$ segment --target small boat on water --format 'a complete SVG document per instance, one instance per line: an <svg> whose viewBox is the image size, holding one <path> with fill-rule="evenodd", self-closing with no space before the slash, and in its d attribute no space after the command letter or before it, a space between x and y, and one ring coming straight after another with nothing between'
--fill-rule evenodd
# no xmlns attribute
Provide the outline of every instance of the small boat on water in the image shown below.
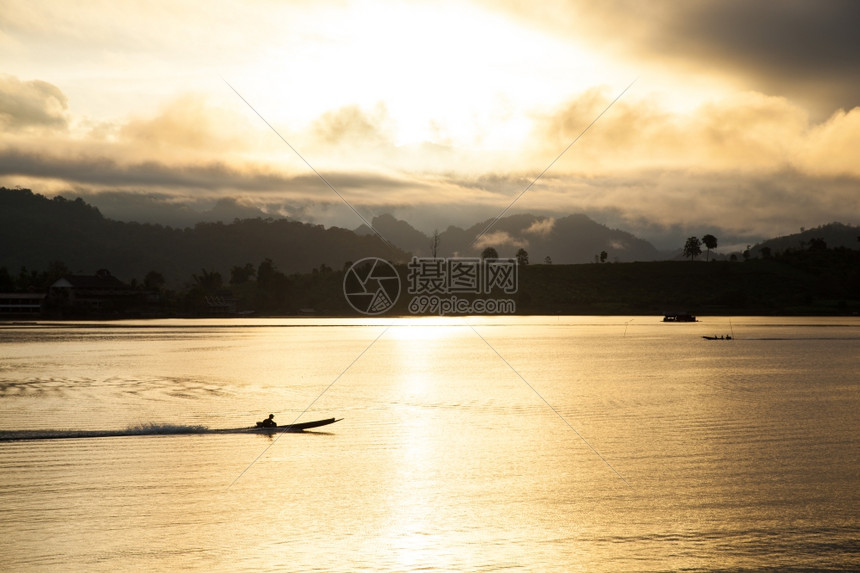
<svg viewBox="0 0 860 573"><path fill-rule="evenodd" d="M693 315L688 313L666 313L664 315L663 322L697 322L697 318Z"/></svg>
<svg viewBox="0 0 860 573"><path fill-rule="evenodd" d="M732 336L730 335L726 335L724 336L702 336L703 339L710 340L732 340Z"/></svg>
<svg viewBox="0 0 860 573"><path fill-rule="evenodd" d="M328 418L328 419L274 426L264 426L259 421L255 427L232 430L230 431L246 431L250 433L271 433L300 432L309 429L325 426L336 422L342 420L342 418Z"/></svg>

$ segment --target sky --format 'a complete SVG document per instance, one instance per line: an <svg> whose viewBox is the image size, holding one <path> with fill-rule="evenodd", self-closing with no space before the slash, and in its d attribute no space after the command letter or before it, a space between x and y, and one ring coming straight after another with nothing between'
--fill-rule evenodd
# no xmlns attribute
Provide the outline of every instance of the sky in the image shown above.
<svg viewBox="0 0 860 573"><path fill-rule="evenodd" d="M578 212L651 241L660 248L682 247L684 236L714 234L725 249L835 221L860 224L860 40L854 29L860 18L860 3L849 0L703 0L389 1L172 0L143 2L0 0L0 186L24 187L48 196L84 197L110 216L127 220L169 220L170 212L211 209L217 201L309 222L354 228L387 212L426 232L485 221L505 211L558 217Z"/></svg>

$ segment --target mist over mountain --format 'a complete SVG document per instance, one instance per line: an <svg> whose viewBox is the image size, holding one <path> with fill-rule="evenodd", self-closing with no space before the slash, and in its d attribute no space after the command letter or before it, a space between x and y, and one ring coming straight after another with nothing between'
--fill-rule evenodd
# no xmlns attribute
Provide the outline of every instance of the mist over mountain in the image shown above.
<svg viewBox="0 0 860 573"><path fill-rule="evenodd" d="M544 262L547 256L556 264L570 264L591 262L605 250L608 261L621 262L661 260L666 257L648 242L623 231L606 227L581 214L571 215L558 218L537 216L529 214L518 214L504 217L496 221L492 219L477 223L465 229L454 226L439 231L438 256L477 256L484 248L493 247L501 257L513 257L521 248L526 250L532 263ZM419 256L429 256L431 252L432 238L417 230L407 223L387 214L373 218L372 223L375 229L392 243ZM372 232L363 224L355 232L366 235Z"/></svg>
<svg viewBox="0 0 860 573"><path fill-rule="evenodd" d="M687 237L714 234L719 240L718 249L709 256L719 261L733 254L738 256L750 245L765 244L771 237L723 229L718 225L695 229L680 223L668 227L642 219L632 221L611 210L598 209L574 215L543 211L536 214L510 215L494 225L481 245L494 246L501 253L514 254L507 247L516 244L528 250L532 262L542 262L547 255L556 263L593 261L593 256L605 250L609 261L628 262L632 260L684 259L682 250ZM340 217L312 203L274 199L268 201L238 197L178 197L160 192L136 193L114 191L80 196L83 201L96 207L106 218L126 222L158 224L180 229L191 228L202 222L231 223L237 219L286 219L331 227L355 228L355 215L346 208ZM408 208L393 206L376 208L378 216L372 219L374 228L400 249L418 254L429 254L434 221L451 221L451 226L438 228L439 233L446 235L437 252L448 257L455 252L467 255L477 251L469 246L491 220L484 220L485 212L467 207L444 211L438 207ZM635 244L640 239L658 250L655 257L645 245ZM544 223L527 233L522 232L538 219ZM511 219L512 228L505 227L504 221L520 215L531 219ZM363 225L355 229L360 235L371 232ZM573 248L564 241L575 241L582 246ZM778 241L771 250L785 248ZM615 237L606 234L613 230L620 232ZM805 229L799 234L810 233L813 229ZM550 229L546 237L539 232ZM504 230L508 236L494 233Z"/></svg>
<svg viewBox="0 0 860 573"><path fill-rule="evenodd" d="M266 206L266 211L259 206L246 204L234 198L226 197L219 199L213 204L209 202L196 203L187 201L179 201L168 195L156 193L131 193L103 192L81 198L88 203L96 207L105 217L116 221L155 224L179 228L188 228L202 222L221 222L228 223L237 219L260 218L289 218L277 213L281 205Z"/></svg>
<svg viewBox="0 0 860 573"><path fill-rule="evenodd" d="M82 199L48 198L28 190L0 188L0 266L17 273L21 268L42 269L59 260L73 272L86 274L105 267L123 280L139 279L152 269L161 273L174 285L205 269L228 276L231 268L270 259L284 273L306 273L323 265L338 270L346 263L374 255L398 262L431 254L431 237L389 214L376 216L371 223L394 248L385 245L365 226L352 230L266 217L233 217L240 214L258 215L260 211L228 199L209 209L210 217L232 217L232 223L199 221L190 227L180 228L148 223L115 221ZM626 232L600 224L583 214L554 217L520 214L479 222L465 229L454 225L439 231L437 256L478 256L485 247L494 247L501 257L514 257L520 248L527 250L531 264L544 263L548 256L554 264L591 263L605 250L607 262L653 261L673 258L672 253L661 253L653 245ZM747 253L753 258L790 250L804 250L823 241L828 248L860 249L860 226L832 223L758 243Z"/></svg>
<svg viewBox="0 0 860 573"><path fill-rule="evenodd" d="M231 268L270 259L278 270L287 273L306 273L323 265L339 270L348 262L375 255L394 261L406 261L410 256L404 251L384 245L376 236L359 236L349 229L331 228L282 219L256 218L237 220L232 223L204 222L182 229L154 224L116 221L103 216L101 212L81 199L69 200L59 197L50 199L26 189L0 189L0 265L15 273L22 267L45 269L55 260L64 263L72 272L88 274L105 267L122 280L139 279L152 270L160 272L174 285L205 269L229 277Z"/></svg>

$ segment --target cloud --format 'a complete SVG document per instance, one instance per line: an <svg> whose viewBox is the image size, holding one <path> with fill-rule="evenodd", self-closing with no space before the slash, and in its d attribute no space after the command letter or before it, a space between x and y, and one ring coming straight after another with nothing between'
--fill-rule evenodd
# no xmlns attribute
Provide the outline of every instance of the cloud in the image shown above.
<svg viewBox="0 0 860 573"><path fill-rule="evenodd" d="M261 189L275 185L279 179L276 175L258 172L244 173L223 163L215 162L199 165L171 165L153 161L131 162L126 163L107 155L80 155L72 157L41 153L37 151L7 148L0 150L0 175L13 175L62 180L79 184L116 187L147 187L190 188L215 190L234 187L241 181L243 185Z"/></svg>
<svg viewBox="0 0 860 573"><path fill-rule="evenodd" d="M756 174L729 171L641 170L620 176L595 178L580 182L575 186L558 188L550 197L536 197L544 203L559 204L566 195L569 212L585 212L598 220L646 237L673 236L683 233L700 235L707 232L745 237L770 237L791 233L800 227L840 220L857 221L860 214L856 197L860 178L812 176L787 168Z"/></svg>
<svg viewBox="0 0 860 573"><path fill-rule="evenodd" d="M555 225L556 220L553 216L541 219L535 220L529 227L523 230L523 233L537 235L543 237L548 236L552 231Z"/></svg>
<svg viewBox="0 0 860 573"><path fill-rule="evenodd" d="M143 4L102 2L97 0L83 0L72 6L62 0L47 0L36 2L4 0L0 40L4 33L24 55L30 54L81 69L94 62L105 72L105 65L128 63L124 58L135 58L137 63L170 57L165 63L188 62L191 57L198 63L208 60L229 61L242 58L244 53L256 53L260 47L270 43L274 34L283 34L291 22L284 22L284 15L295 16L314 7L311 3L298 1L284 7L268 1L219 2L217 8L202 4L197 0L157 0Z"/></svg>
<svg viewBox="0 0 860 573"><path fill-rule="evenodd" d="M669 68L688 76L718 76L735 82L736 87L787 97L808 106L817 117L827 117L839 108L850 109L860 105L860 76L857 72L860 37L856 32L856 24L860 19L860 4L852 0L831 0L824 2L805 0L695 0L680 2L673 0L607 0L597 3L584 0L549 0L536 9L533 3L515 0L506 4L507 10L550 31L586 41L594 48L618 55L641 70L644 66L653 71L664 71Z"/></svg>
<svg viewBox="0 0 860 573"><path fill-rule="evenodd" d="M253 134L253 130L247 129L247 122L240 116L223 109L214 108L208 105L205 96L187 93L175 97L163 105L155 116L146 118L136 117L126 121L118 130L118 138L125 143L135 145L148 154L153 154L166 149L172 154L177 150L226 151L242 151L248 148L248 136Z"/></svg>
<svg viewBox="0 0 860 573"><path fill-rule="evenodd" d="M390 144L391 138L385 125L390 122L385 106L381 104L371 114L355 105L344 106L334 111L326 112L314 122L312 130L316 138L326 145L369 145L373 146Z"/></svg>
<svg viewBox="0 0 860 573"><path fill-rule="evenodd" d="M0 75L0 130L17 132L33 128L39 128L53 130L66 130L68 123L67 114L68 102L64 93L55 85L39 80L22 81L12 75Z"/></svg>
<svg viewBox="0 0 860 573"><path fill-rule="evenodd" d="M525 248L529 244L527 240L513 237L506 231L495 231L483 235L476 241L474 247L479 250L489 247L497 248L504 246L509 245L515 248Z"/></svg>
<svg viewBox="0 0 860 573"><path fill-rule="evenodd" d="M791 168L812 174L831 176L847 175L860 177L860 167L853 152L860 143L860 107L848 112L838 111L821 124L812 123L805 110L786 99L754 92L740 92L706 102L686 113L672 112L649 97L619 102L606 114L554 165L550 174L571 173L588 176L646 169L685 169L693 171L723 171L757 173ZM579 95L555 113L545 117L537 124L535 140L544 141L544 154L563 148L579 134L610 100L607 92L595 89Z"/></svg>
<svg viewBox="0 0 860 573"><path fill-rule="evenodd" d="M856 32L856 24L860 19L860 4L851 0L830 0L823 2L804 0L760 0L753 2L742 0L715 0L706 2L671 3L673 8L662 13L671 16L647 36L656 55L670 54L676 57L687 53L687 58L714 63L746 77L753 89L789 96L819 108L828 114L838 108L850 109L860 104L860 78L856 72L860 50L860 37Z"/></svg>
<svg viewBox="0 0 860 573"><path fill-rule="evenodd" d="M837 112L826 122L810 130L809 135L802 144L802 148L798 155L798 163L807 172L815 174L830 175L860 176L860 164L857 160L857 153L860 148L860 106L847 113L841 110Z"/></svg>
<svg viewBox="0 0 860 573"><path fill-rule="evenodd" d="M758 239L836 220L855 222L860 214L855 192L860 185L860 167L854 151L860 147L860 108L835 114L815 124L803 108L786 98L745 91L713 98L680 113L648 94L624 97L529 189L536 176L616 96L606 87L586 90L535 119L534 130L519 149L499 151L449 145L394 145L392 121L385 107L338 106L285 136L364 218L390 212L427 232L452 225L468 226L498 214L527 187L512 213L528 213L549 217L523 230L535 240L552 230L553 218L580 212L647 238L707 232L725 233ZM334 192L262 123L240 105L226 109L193 92L172 97L150 113L98 123L62 108L61 121L48 128L34 120L0 140L0 185L23 185L43 193L74 193L121 212L123 198L153 216L184 205L200 213L227 196L266 213L354 229L361 222ZM45 101L45 94L65 102L61 89L38 80L29 87ZM507 235L492 235L485 240L497 245L527 246ZM24 84L14 79L7 92L20 93ZM156 194L159 201L134 200L134 196ZM188 220L183 212L172 220Z"/></svg>

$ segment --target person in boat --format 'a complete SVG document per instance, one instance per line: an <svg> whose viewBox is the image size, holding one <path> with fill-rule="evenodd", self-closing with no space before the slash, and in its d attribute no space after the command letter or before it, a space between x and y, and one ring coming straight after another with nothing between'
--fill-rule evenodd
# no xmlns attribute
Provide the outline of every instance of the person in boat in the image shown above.
<svg viewBox="0 0 860 573"><path fill-rule="evenodd" d="M277 425L273 418L274 418L274 414L270 414L268 418L260 422L257 422L257 426L260 427L276 427Z"/></svg>

